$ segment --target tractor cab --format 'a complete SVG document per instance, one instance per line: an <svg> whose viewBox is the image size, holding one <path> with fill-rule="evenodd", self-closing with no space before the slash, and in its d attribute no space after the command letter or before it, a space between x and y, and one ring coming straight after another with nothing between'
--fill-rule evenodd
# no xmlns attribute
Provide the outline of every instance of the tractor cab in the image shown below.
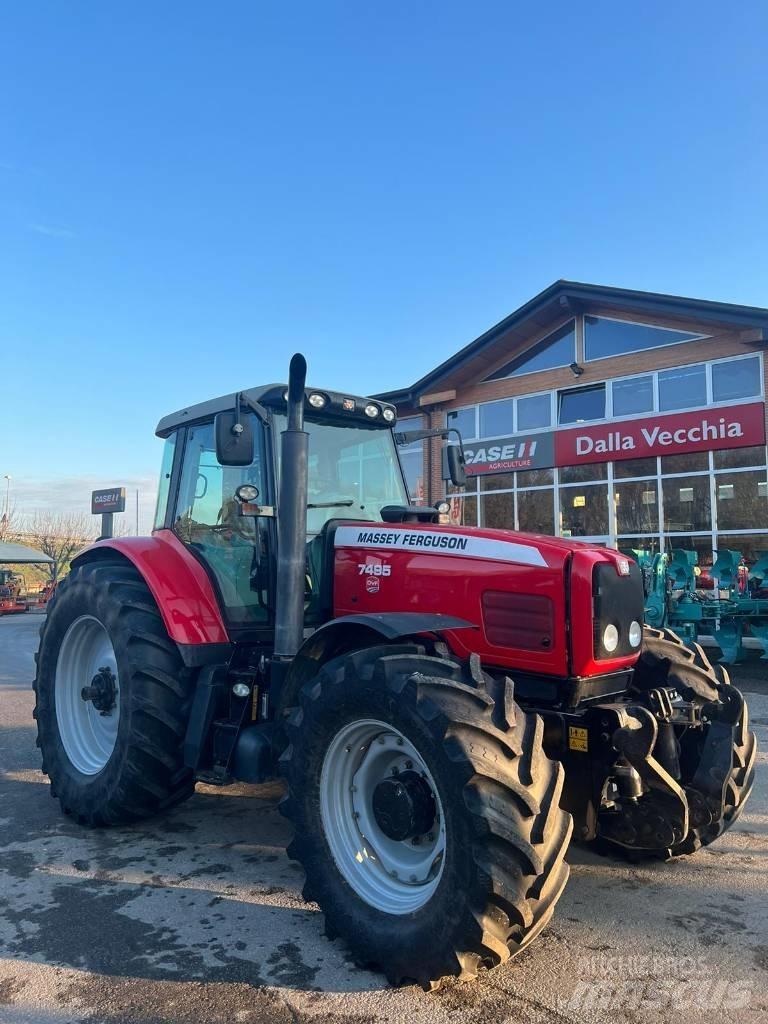
<svg viewBox="0 0 768 1024"><path fill-rule="evenodd" d="M196 555L214 579L228 624L236 628L270 627L274 622L278 492L283 469L279 440L287 425L287 391L285 385L269 385L179 411L161 420L156 433L165 439L155 530L170 529ZM310 626L330 616L333 532L344 521L380 523L385 519L437 521L436 509L411 506L393 431L396 420L395 408L368 398L305 387L303 428L308 436L305 556L305 619Z"/></svg>

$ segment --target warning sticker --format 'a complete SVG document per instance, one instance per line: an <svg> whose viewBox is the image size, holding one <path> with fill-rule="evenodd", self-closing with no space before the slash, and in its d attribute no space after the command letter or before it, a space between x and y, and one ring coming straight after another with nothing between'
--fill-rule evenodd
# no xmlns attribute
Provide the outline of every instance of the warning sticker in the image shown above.
<svg viewBox="0 0 768 1024"><path fill-rule="evenodd" d="M574 726L569 726L568 739L568 745L571 750L584 752L588 752L588 729Z"/></svg>

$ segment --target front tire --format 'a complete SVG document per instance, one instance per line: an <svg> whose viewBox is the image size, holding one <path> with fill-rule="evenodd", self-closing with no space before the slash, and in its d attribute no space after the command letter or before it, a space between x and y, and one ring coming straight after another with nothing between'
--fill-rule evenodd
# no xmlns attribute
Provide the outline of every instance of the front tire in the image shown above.
<svg viewBox="0 0 768 1024"><path fill-rule="evenodd" d="M572 829L571 817L559 807L564 775L562 766L546 757L542 747L542 721L515 706L509 680L493 681L481 671L476 658L469 667L427 655L420 645L364 649L332 660L301 690L300 705L288 719L289 746L282 758L290 792L282 809L295 825L295 836L287 852L306 869L305 899L317 901L325 914L327 935L344 937L358 963L378 966L395 985L411 979L429 988L444 976L474 977L480 965L495 966L521 951L544 928L567 881L569 869L564 860ZM399 832L398 780L402 780L413 816Z"/></svg>
<svg viewBox="0 0 768 1024"><path fill-rule="evenodd" d="M644 626L642 653L635 670L634 687L642 692L661 686L674 687L688 699L704 704L708 702L717 703L724 688L731 685L727 670L710 662L706 654L698 644L687 645L670 629L659 630ZM641 856L669 858L691 854L715 841L737 821L752 790L754 783L757 746L755 734L750 730L747 706L744 701L734 732L731 767L725 787L721 818L709 824L691 828L683 840L674 847L645 852ZM692 748L694 759L696 734L691 730L681 738ZM633 851L635 857L641 855Z"/></svg>
<svg viewBox="0 0 768 1024"><path fill-rule="evenodd" d="M193 680L166 631L158 609L142 577L131 564L109 561L78 565L56 590L42 627L35 682L37 739L43 758L43 771L51 779L51 795L58 798L63 811L85 825L102 826L143 819L188 797L194 791L194 778L183 766L182 747L189 711ZM83 688L89 691L88 701L82 696Z"/></svg>

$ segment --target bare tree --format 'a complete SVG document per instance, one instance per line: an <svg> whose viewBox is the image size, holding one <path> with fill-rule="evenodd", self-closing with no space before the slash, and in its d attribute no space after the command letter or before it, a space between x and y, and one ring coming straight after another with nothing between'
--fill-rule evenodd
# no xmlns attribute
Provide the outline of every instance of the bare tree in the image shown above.
<svg viewBox="0 0 768 1024"><path fill-rule="evenodd" d="M5 508L0 516L0 542L10 541L18 532L18 517L14 506L10 506Z"/></svg>
<svg viewBox="0 0 768 1024"><path fill-rule="evenodd" d="M52 563L46 566L51 580L56 581L68 568L71 561L75 554L95 538L95 523L92 517L86 513L64 513L39 511L35 513L26 521L23 533L24 540L42 551L52 559Z"/></svg>

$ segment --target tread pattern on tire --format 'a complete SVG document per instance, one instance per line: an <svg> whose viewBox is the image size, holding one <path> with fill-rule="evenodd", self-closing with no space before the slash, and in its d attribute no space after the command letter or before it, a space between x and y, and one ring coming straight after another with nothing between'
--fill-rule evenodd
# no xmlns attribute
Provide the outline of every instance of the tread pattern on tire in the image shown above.
<svg viewBox="0 0 768 1024"><path fill-rule="evenodd" d="M559 806L564 778L563 765L548 758L542 747L543 726L540 717L525 713L513 702L511 681L491 680L474 659L468 666L426 654L423 645L378 646L339 657L326 664L300 694L300 705L288 718L289 743L281 762L290 790L280 810L294 823L295 836L287 852L306 869L305 899L318 902L326 916L327 935L345 937L357 962L377 965L394 985L410 979L430 988L442 976L474 977L480 965L494 966L523 950L546 924L567 881L569 868L564 859L572 831L572 817ZM324 707L340 707L350 692L378 688L411 713L426 730L436 756L445 765L471 830L469 888L465 894L453 893L449 925L433 936L427 949L413 950L404 936L384 949L374 930L358 929L345 901L333 898L328 872L338 872L322 836L314 833L307 791L307 741ZM351 900L358 899L348 886Z"/></svg>
<svg viewBox="0 0 768 1024"><path fill-rule="evenodd" d="M192 672L184 667L175 644L168 636L155 601L137 569L124 561L104 560L77 565L56 590L41 628L36 677L34 684L37 743L43 753L42 771L51 778L51 795L58 798L63 811L84 825L103 826L139 820L184 800L194 791L194 776L183 767L182 744L190 709L193 684ZM121 703L121 720L116 749L106 767L96 776L83 776L70 765L59 736L54 701L54 682L58 643L69 622L86 608L108 628L118 660L121 687L128 703Z"/></svg>

